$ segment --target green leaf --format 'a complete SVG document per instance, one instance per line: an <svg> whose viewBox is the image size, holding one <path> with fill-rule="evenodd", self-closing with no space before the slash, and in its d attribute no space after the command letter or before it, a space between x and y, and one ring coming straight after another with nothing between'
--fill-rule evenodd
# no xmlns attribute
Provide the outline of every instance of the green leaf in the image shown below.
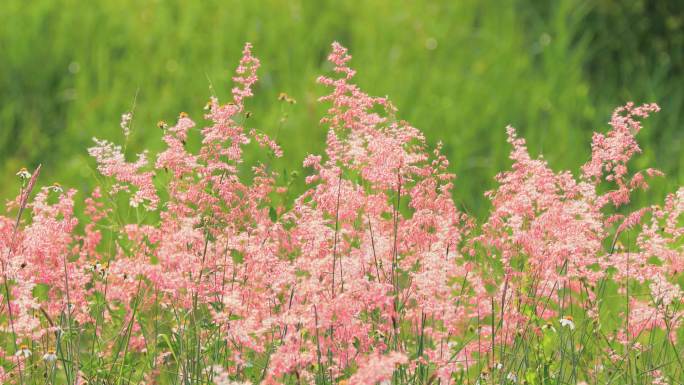
<svg viewBox="0 0 684 385"><path fill-rule="evenodd" d="M233 261L235 264L239 264L243 262L244 260L244 254L239 251L234 249L232 250L231 251L231 257Z"/></svg>

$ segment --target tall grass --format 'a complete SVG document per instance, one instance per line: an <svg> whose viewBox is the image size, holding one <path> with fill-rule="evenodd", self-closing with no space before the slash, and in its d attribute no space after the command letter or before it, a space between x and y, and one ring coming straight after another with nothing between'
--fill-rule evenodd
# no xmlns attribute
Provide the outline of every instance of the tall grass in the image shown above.
<svg viewBox="0 0 684 385"><path fill-rule="evenodd" d="M487 196L493 207L484 223L459 211L451 196L453 178L438 148L430 155L421 132L395 117L396 111L386 98L371 98L353 83L347 50L335 42L329 57L336 76L317 79L328 88L322 124L330 128L324 157L307 156L308 190L295 199L270 165L283 152L268 136L247 126L254 114L243 102L251 94L259 64L247 43L233 81L232 98L222 104L213 97L206 110L208 124L200 129L185 111L169 123L160 123L165 151L126 162L131 150L100 139L87 151L97 162L96 190L80 202L86 207L75 211L75 190L44 185L40 169L20 171L20 196L9 205L13 216L0 216L3 300L0 375L2 383L35 384L275 384L405 385L462 384L674 384L684 378L681 317L684 187L668 197L662 206L634 207L630 192L646 187L645 175L656 176L658 171L627 169L627 161L639 150L635 136L642 128L640 121L660 109L654 104L616 108L608 132L594 134L590 159L575 176L551 171L544 159L531 159L525 142L512 126L507 128L513 166L496 177L497 188ZM269 158L247 172L242 156L259 152ZM126 144L129 114L122 115L120 126ZM288 95L273 103L297 107ZM79 210L84 220L79 228L74 217Z"/></svg>

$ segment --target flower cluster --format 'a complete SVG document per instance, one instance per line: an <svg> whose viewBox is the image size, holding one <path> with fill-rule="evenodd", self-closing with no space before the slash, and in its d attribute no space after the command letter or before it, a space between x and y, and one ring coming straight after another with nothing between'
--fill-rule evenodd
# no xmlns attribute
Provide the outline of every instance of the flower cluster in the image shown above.
<svg viewBox="0 0 684 385"><path fill-rule="evenodd" d="M369 96L354 83L348 50L334 42L329 58L335 74L317 79L330 92L319 99L330 107L320 123L328 129L326 154L306 156L306 191L288 201L288 186L266 161L247 166L242 154L254 143L271 157L283 155L278 143L263 131L248 127L246 103L252 95L260 63L247 43L233 81L232 98L223 104L214 96L207 105L203 128L185 112L173 124L159 123L166 147L150 162L145 151L129 162L121 146L99 139L89 151L103 179L86 199L80 216L76 190L35 186L39 171L21 170L22 192L8 206L16 215L0 217L0 256L2 263L0 381L23 383L39 373L53 383L98 383L333 384L453 384L465 381L516 383L544 377L565 383L606 382L636 354L649 355L639 370L661 384L684 374L674 358L681 349L682 291L680 286L684 262L684 187L667 197L663 205L630 208L631 193L647 187L647 178L662 175L656 170L629 171L629 162L640 150L636 138L645 117L659 109L655 104L627 105L614 111L607 134L594 134L591 156L578 175L552 170L543 158L533 158L513 127L507 128L513 166L496 177L497 189L485 193L493 208L482 224L457 208L452 196L456 181L440 145L431 150L420 130L397 118L397 111L387 98ZM613 365L614 370L577 369L577 355L585 365ZM122 115L121 128L128 139L132 114ZM197 150L188 145L191 136L200 138ZM644 341L662 341L643 348Z"/></svg>

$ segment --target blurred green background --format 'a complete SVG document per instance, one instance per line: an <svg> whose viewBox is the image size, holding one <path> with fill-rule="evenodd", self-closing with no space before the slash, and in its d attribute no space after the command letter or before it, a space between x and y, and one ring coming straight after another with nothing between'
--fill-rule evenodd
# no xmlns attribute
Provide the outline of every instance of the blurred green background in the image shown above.
<svg viewBox="0 0 684 385"><path fill-rule="evenodd" d="M332 41L339 41L350 49L359 84L371 95L388 95L399 109L399 116L424 131L430 143L443 142L453 170L458 176L455 198L471 212L482 216L488 205L481 194L493 186L493 175L509 166L504 126L511 123L527 138L533 154L543 153L555 169L577 169L588 157L592 130L605 130L613 108L627 101L659 103L664 110L649 121L640 138L644 150L634 167L655 166L669 175L655 182L651 190L637 199L654 201L683 183L684 169L682 118L684 103L684 1L611 0L583 1L510 0L506 1L457 0L443 2L380 0L354 1L303 0L197 1L165 0L6 0L0 1L0 199L4 201L17 193L17 169L43 163L42 185L55 182L84 191L91 190L93 163L85 151L94 136L123 142L119 125L120 115L135 106L133 133L127 148L129 156L145 148L162 149L157 120L174 121L179 111L186 111L199 122L212 85L221 100L230 95L230 77L245 41L251 41L262 64L255 98L248 102L253 115L250 125L274 135L284 111L289 115L278 136L286 154L274 166L290 170L298 168L307 153L322 153L326 129L317 124L325 108L315 100L327 91L315 83L317 75L331 71L325 60ZM299 102L285 110L276 98L283 91ZM252 151L250 162L263 155Z"/></svg>

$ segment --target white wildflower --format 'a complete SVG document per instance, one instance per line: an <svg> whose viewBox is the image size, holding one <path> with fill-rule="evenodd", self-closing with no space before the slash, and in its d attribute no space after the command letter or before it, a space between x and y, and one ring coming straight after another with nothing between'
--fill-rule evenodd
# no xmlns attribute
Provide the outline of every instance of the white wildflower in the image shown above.
<svg viewBox="0 0 684 385"><path fill-rule="evenodd" d="M571 330L573 330L575 329L575 325L572 317L568 315L569 316L565 316L559 320L562 327L567 327Z"/></svg>
<svg viewBox="0 0 684 385"><path fill-rule="evenodd" d="M512 373L508 373L506 377L508 381L512 382L513 383L517 383L517 379L518 381L516 374Z"/></svg>
<svg viewBox="0 0 684 385"><path fill-rule="evenodd" d="M31 356L32 354L31 350L29 349L27 345L21 345L21 347L17 351L14 356L27 358Z"/></svg>
<svg viewBox="0 0 684 385"><path fill-rule="evenodd" d="M31 174L26 168L22 168L15 174L22 179L27 179L31 178Z"/></svg>
<svg viewBox="0 0 684 385"><path fill-rule="evenodd" d="M56 351L50 350L45 354L43 356L43 360L50 363L54 362L57 360L57 356L55 352Z"/></svg>
<svg viewBox="0 0 684 385"><path fill-rule="evenodd" d="M62 193L63 191L63 189L59 183L54 183L53 185L49 187L51 191L58 193Z"/></svg>
<svg viewBox="0 0 684 385"><path fill-rule="evenodd" d="M121 115L121 119L120 126L126 138L130 135L130 122L132 118L132 113L128 112Z"/></svg>

